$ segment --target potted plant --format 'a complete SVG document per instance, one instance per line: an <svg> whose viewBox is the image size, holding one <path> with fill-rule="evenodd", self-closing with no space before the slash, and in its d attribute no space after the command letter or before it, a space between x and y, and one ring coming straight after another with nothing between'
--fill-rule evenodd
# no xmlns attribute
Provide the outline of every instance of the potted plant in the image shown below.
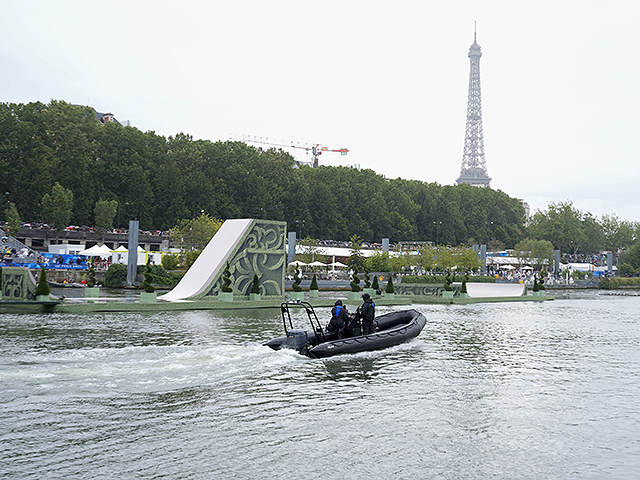
<svg viewBox="0 0 640 480"><path fill-rule="evenodd" d="M390 299L394 299L395 295L395 292L391 275L389 275L389 278L387 284L385 288L385 297Z"/></svg>
<svg viewBox="0 0 640 480"><path fill-rule="evenodd" d="M253 282L252 285L249 297L250 301L259 301L261 297L260 298L260 294L259 279L257 274L254 274Z"/></svg>
<svg viewBox="0 0 640 480"><path fill-rule="evenodd" d="M378 295L382 292L378 291L380 290L380 288L377 275L374 275L372 285L372 290Z"/></svg>
<svg viewBox="0 0 640 480"><path fill-rule="evenodd" d="M359 291L360 293L361 289L359 285L360 281L358 274L357 264L353 268L352 280L350 283L351 290L348 295L348 301L354 301L358 302L360 299Z"/></svg>
<svg viewBox="0 0 640 480"><path fill-rule="evenodd" d="M155 287L150 283L153 281L153 277L151 271L150 261L148 261L144 272L144 280L142 284L142 288L144 289L144 292L141 292L141 303L156 303L156 296Z"/></svg>
<svg viewBox="0 0 640 480"><path fill-rule="evenodd" d="M537 275L534 275L533 294L533 296L538 296L540 295L539 290L539 285L537 279Z"/></svg>
<svg viewBox="0 0 640 480"><path fill-rule="evenodd" d="M451 284L453 280L452 279L449 273L445 276L445 281L442 294L443 298L453 298L454 293Z"/></svg>
<svg viewBox="0 0 640 480"><path fill-rule="evenodd" d="M465 274L462 281L460 292L460 297L464 298L468 298L467 283L468 278L468 274L466 272Z"/></svg>
<svg viewBox="0 0 640 480"><path fill-rule="evenodd" d="M40 276L35 291L36 301L50 301L49 293L50 295L50 289L49 285L47 281L46 270L42 265Z"/></svg>
<svg viewBox="0 0 640 480"><path fill-rule="evenodd" d="M84 293L86 298L95 298L99 297L99 287L96 287L96 272L94 266L94 261L92 257L89 264L89 277L85 289Z"/></svg>
<svg viewBox="0 0 640 480"><path fill-rule="evenodd" d="M218 300L225 302L233 302L233 290L231 286L231 276L229 263L227 261L225 268L223 272L223 284L219 293L218 291Z"/></svg>
<svg viewBox="0 0 640 480"><path fill-rule="evenodd" d="M300 301L304 300L304 293L301 286L300 286L302 279L300 276L300 272L297 267L294 272L294 281L292 285L293 292L289 295L291 300L298 300Z"/></svg>
<svg viewBox="0 0 640 480"><path fill-rule="evenodd" d="M319 291L316 274L314 274L312 278L311 283L309 289L309 297L317 299L319 296Z"/></svg>
<svg viewBox="0 0 640 480"><path fill-rule="evenodd" d="M364 277L364 285L363 292L366 293L370 293L368 294L373 295L375 294L375 290L371 285L371 281L369 269L365 266Z"/></svg>
<svg viewBox="0 0 640 480"><path fill-rule="evenodd" d="M545 291L544 278L540 278L540 280L538 284L539 295L541 296L545 296Z"/></svg>

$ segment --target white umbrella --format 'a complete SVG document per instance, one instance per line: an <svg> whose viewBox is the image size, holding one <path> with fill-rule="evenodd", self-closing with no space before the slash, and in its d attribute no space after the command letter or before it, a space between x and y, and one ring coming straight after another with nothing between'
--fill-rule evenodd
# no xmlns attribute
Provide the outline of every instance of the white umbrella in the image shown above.
<svg viewBox="0 0 640 480"><path fill-rule="evenodd" d="M304 266L308 265L307 263L300 261L296 260L296 261L291 262L287 265L292 266Z"/></svg>
<svg viewBox="0 0 640 480"><path fill-rule="evenodd" d="M307 265L311 266L324 267L327 265L323 263L318 261L315 261Z"/></svg>
<svg viewBox="0 0 640 480"><path fill-rule="evenodd" d="M533 270L533 267L529 266L526 266L522 267L522 270Z"/></svg>

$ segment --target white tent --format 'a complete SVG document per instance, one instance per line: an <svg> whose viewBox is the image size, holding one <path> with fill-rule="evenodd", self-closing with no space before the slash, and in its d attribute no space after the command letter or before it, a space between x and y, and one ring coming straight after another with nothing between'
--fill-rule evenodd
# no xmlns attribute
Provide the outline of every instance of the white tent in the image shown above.
<svg viewBox="0 0 640 480"><path fill-rule="evenodd" d="M111 255L111 250L105 245L97 246L99 245L95 245L87 249L83 250L78 253L78 255L90 256L94 256L107 257Z"/></svg>
<svg viewBox="0 0 640 480"><path fill-rule="evenodd" d="M333 262L329 264L329 265L335 268L335 267L342 268L348 267L349 266L345 264L340 262Z"/></svg>

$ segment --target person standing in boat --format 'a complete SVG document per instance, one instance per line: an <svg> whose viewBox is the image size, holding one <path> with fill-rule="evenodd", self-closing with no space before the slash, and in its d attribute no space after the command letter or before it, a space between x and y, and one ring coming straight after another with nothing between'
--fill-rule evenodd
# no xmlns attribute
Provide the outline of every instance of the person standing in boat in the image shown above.
<svg viewBox="0 0 640 480"><path fill-rule="evenodd" d="M337 332L337 339L342 339L344 335L344 330L346 326L350 323L351 317L348 312L345 306L344 307L341 300L337 300L334 305L331 312L332 316L327 329L331 332Z"/></svg>
<svg viewBox="0 0 640 480"><path fill-rule="evenodd" d="M360 312L362 319L362 334L365 335L369 334L374 333L375 306L373 301L368 293L364 293L362 296L364 303L360 308Z"/></svg>

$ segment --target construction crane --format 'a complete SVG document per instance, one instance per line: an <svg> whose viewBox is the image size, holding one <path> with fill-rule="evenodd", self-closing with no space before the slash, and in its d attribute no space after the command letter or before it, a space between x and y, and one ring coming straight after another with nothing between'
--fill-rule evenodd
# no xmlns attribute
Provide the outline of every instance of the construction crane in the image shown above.
<svg viewBox="0 0 640 480"><path fill-rule="evenodd" d="M322 153L329 152L337 152L344 156L349 152L348 148L332 149L329 148L320 144L311 144L292 141L288 143L281 141L273 140L265 137L246 135L242 135L238 140L245 142L256 143L282 147L304 149L307 153L311 152L313 161L312 162L313 169L318 167L318 158Z"/></svg>

